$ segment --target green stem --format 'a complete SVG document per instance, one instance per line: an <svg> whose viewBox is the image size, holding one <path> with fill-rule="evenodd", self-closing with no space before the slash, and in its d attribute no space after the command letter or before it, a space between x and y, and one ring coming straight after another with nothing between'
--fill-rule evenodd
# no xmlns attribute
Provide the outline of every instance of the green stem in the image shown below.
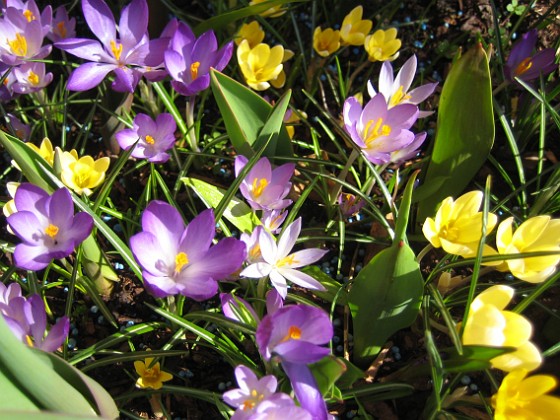
<svg viewBox="0 0 560 420"><path fill-rule="evenodd" d="M200 152L198 145L198 140L196 135L196 131L194 119L195 100L196 96L192 96L187 99L186 105L186 119L188 130L187 135L187 139L190 147L192 151L196 152Z"/></svg>

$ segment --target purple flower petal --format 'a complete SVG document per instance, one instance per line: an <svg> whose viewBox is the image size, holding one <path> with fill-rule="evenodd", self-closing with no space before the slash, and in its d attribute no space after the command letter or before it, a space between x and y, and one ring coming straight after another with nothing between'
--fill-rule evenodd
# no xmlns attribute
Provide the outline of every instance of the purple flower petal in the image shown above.
<svg viewBox="0 0 560 420"><path fill-rule="evenodd" d="M290 380L295 394L302 408L306 409L311 415L314 420L327 420L328 416L327 408L316 381L313 375L307 366L295 363L283 362L282 366Z"/></svg>
<svg viewBox="0 0 560 420"><path fill-rule="evenodd" d="M91 30L95 35L106 47L110 47L110 43L116 39L116 24L112 12L104 1L100 0L82 0L82 7L84 16Z"/></svg>
<svg viewBox="0 0 560 420"><path fill-rule="evenodd" d="M84 63L74 70L70 76L68 81L67 88L73 91L85 91L94 88L100 84L110 71L114 70L117 66L113 64L93 63Z"/></svg>
<svg viewBox="0 0 560 420"><path fill-rule="evenodd" d="M145 0L134 0L122 10L119 25L119 32L120 38L123 44L131 48L140 43L146 32L148 27L148 6Z"/></svg>

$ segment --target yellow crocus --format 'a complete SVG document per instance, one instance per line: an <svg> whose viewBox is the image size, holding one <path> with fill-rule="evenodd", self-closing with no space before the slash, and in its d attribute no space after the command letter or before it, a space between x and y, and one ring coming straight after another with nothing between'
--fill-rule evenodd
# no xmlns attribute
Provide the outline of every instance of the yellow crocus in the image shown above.
<svg viewBox="0 0 560 420"><path fill-rule="evenodd" d="M468 258L476 255L480 239L482 235L482 225L483 213L478 211L482 203L483 195L482 191L472 191L461 196L454 202L451 196L444 199L436 214L435 219L427 218L422 228L424 235L435 248L441 247L448 253ZM488 213L486 231L487 235L493 230L497 222L497 216L492 213ZM490 247L485 245L485 254L496 253Z"/></svg>
<svg viewBox="0 0 560 420"><path fill-rule="evenodd" d="M104 181L106 172L110 163L110 159L105 157L95 160L89 155L78 157L77 151L73 149L69 152L63 152L57 147L57 153L60 160L61 172L61 179L64 184L78 194L92 195L92 189L98 186Z"/></svg>
<svg viewBox="0 0 560 420"><path fill-rule="evenodd" d="M497 230L496 239L497 250L501 254L510 254L549 251L560 252L560 219L553 219L549 216L542 215L530 218L521 224L514 232L513 227L513 218L511 217L501 222ZM554 255L505 260L501 265L497 267L500 271L510 271L516 278L532 283L539 283L544 281L556 271L556 267L560 259L560 254Z"/></svg>
<svg viewBox="0 0 560 420"><path fill-rule="evenodd" d="M39 147L31 143L25 143L34 150L49 163L49 165L53 166L54 159L55 153L51 142L46 136L42 141Z"/></svg>
<svg viewBox="0 0 560 420"><path fill-rule="evenodd" d="M346 45L351 45L358 46L363 45L367 35L370 31L373 24L371 20L366 19L362 21L363 9L361 5L356 7L345 16L340 31L341 44Z"/></svg>
<svg viewBox="0 0 560 420"><path fill-rule="evenodd" d="M509 372L518 369L526 369L530 372L540 366L542 359L540 352L530 340L532 333L532 325L526 318L519 314L504 309L510 302L514 295L514 289L508 286L500 285L495 285L480 293L472 302L462 335L462 344L469 345L495 347L512 347L516 350L491 359L491 363L493 367Z"/></svg>
<svg viewBox="0 0 560 420"><path fill-rule="evenodd" d="M239 30L234 38L236 45L239 45L243 40L247 40L251 49L264 40L265 34L260 24L256 21L251 21L253 22L243 24Z"/></svg>
<svg viewBox="0 0 560 420"><path fill-rule="evenodd" d="M381 29L366 37L364 42L364 46L368 54L368 59L373 62L378 61L393 61L399 56L398 51L401 46L401 40L396 38L397 34L397 28L390 28L386 31Z"/></svg>
<svg viewBox="0 0 560 420"><path fill-rule="evenodd" d="M240 44L237 50L237 56L241 71L248 85L255 90L262 91L268 89L271 81L278 78L283 69L284 49L281 45L271 47L265 43L261 43L251 48L247 40L243 40Z"/></svg>
<svg viewBox="0 0 560 420"><path fill-rule="evenodd" d="M284 49L284 54L282 59L282 63L283 67L279 74L276 78L271 80L270 83L272 86L278 89L283 87L286 81L286 76L285 69L283 63L284 63L293 57L294 55L293 51L286 49Z"/></svg>
<svg viewBox="0 0 560 420"><path fill-rule="evenodd" d="M135 369L139 377L136 382L136 386L140 388L151 388L156 390L162 388L164 382L171 380L173 377L169 372L161 371L159 362L153 363L153 358L149 357L142 361L135 361L134 364Z"/></svg>
<svg viewBox="0 0 560 420"><path fill-rule="evenodd" d="M340 31L329 28L323 31L320 27L317 27L314 32L313 37L313 46L318 55L323 57L327 57L337 51L340 47Z"/></svg>
<svg viewBox="0 0 560 420"><path fill-rule="evenodd" d="M281 16L286 12L286 10L283 5L276 5L278 6L273 6L263 12L260 13L260 16L265 17L269 17L273 18ZM248 4L251 6L263 3L270 0L253 0Z"/></svg>
<svg viewBox="0 0 560 420"><path fill-rule="evenodd" d="M492 405L495 410L494 419L497 420L526 419L555 420L560 412L560 398L547 394L557 386L557 382L556 378L550 375L534 375L527 378L528 370L520 369L510 373L504 378L500 387L497 392L492 398Z"/></svg>

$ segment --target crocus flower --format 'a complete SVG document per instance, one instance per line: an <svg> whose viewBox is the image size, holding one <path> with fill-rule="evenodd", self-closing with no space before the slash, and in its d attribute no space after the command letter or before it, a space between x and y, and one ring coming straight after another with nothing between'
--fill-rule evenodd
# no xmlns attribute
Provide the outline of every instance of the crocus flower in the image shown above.
<svg viewBox="0 0 560 420"><path fill-rule="evenodd" d="M477 254L478 246L482 234L483 220L483 213L478 211L482 203L483 195L482 191L471 191L461 196L455 202L451 196L443 200L436 214L435 219L427 218L422 228L425 238L436 248L442 247L448 253L462 256L466 258L473 257ZM488 213L486 229L487 234L493 230L497 222L497 216L492 213ZM485 244L485 253L492 250Z"/></svg>
<svg viewBox="0 0 560 420"><path fill-rule="evenodd" d="M34 150L51 166L53 166L55 154L51 141L46 136L42 141L39 147L31 143L25 143Z"/></svg>
<svg viewBox="0 0 560 420"><path fill-rule="evenodd" d="M364 46L368 54L368 59L373 62L378 61L394 61L399 55L398 51L401 46L401 40L396 38L397 34L397 28L390 28L386 30L380 29L365 38Z"/></svg>
<svg viewBox="0 0 560 420"><path fill-rule="evenodd" d="M49 5L41 12L34 0L29 0L25 1L21 0L6 0L6 8L5 12L9 17L11 19L16 20L15 17L19 18L18 20L30 22L36 20L40 22L43 30L44 35L49 32L52 20L52 7ZM19 13L13 14L14 10ZM6 10L8 9L15 9L13 10Z"/></svg>
<svg viewBox="0 0 560 420"><path fill-rule="evenodd" d="M535 53L534 52L537 40L537 30L534 29L522 35L521 39L517 42L513 46L504 68L505 74L508 80L512 82L516 76L525 81L529 81L537 78L541 75L547 75L558 67L555 63L555 50L551 48L547 48Z"/></svg>
<svg viewBox="0 0 560 420"><path fill-rule="evenodd" d="M143 361L138 360L134 362L134 365L136 372L139 376L136 382L136 386L139 388L149 388L157 390L162 388L163 382L170 381L174 377L169 373L161 370L159 362L153 362L154 358L148 357Z"/></svg>
<svg viewBox="0 0 560 420"><path fill-rule="evenodd" d="M320 27L317 27L314 32L313 37L313 47L317 54L323 57L327 57L337 51L340 47L340 30L333 30L332 28L328 28L323 31Z"/></svg>
<svg viewBox="0 0 560 420"><path fill-rule="evenodd" d="M286 12L286 8L282 5L276 5L278 6L273 6L263 12L260 13L260 16L265 17L269 17L273 18L281 16ZM269 0L251 0L249 4L251 6L260 4L267 1Z"/></svg>
<svg viewBox="0 0 560 420"><path fill-rule="evenodd" d="M261 218L261 222L266 230L274 234L279 233L281 226L285 220L289 212L280 209L276 210L264 210Z"/></svg>
<svg viewBox="0 0 560 420"><path fill-rule="evenodd" d="M27 62L13 69L14 76L16 80L12 87L14 92L21 94L27 94L39 91L51 83L53 76L52 72L46 73L45 63L37 62Z"/></svg>
<svg viewBox="0 0 560 420"><path fill-rule="evenodd" d="M215 221L212 209L203 211L186 226L179 212L172 206L164 202L155 200L148 205L142 216L142 232L138 233L130 238L130 244L134 256L141 266L146 287L155 297L163 297L179 293L199 301L207 299L215 295L218 289L217 281L225 278L240 268L245 258L245 245L233 237L220 240L217 245L211 246L215 233Z"/></svg>
<svg viewBox="0 0 560 420"><path fill-rule="evenodd" d="M12 113L6 113L6 120L10 127L9 132L14 135L18 138L23 141L28 141L30 136L31 131L31 127L27 124L24 123Z"/></svg>
<svg viewBox="0 0 560 420"><path fill-rule="evenodd" d="M28 13L27 17L24 12L14 7L7 7L4 14L4 17L0 19L0 32L2 35L0 38L0 61L10 66L16 66L28 60L36 60L44 58L50 53L53 46L49 45L42 47L44 38L43 25L41 19L33 18ZM25 9L29 12L34 15L29 9Z"/></svg>
<svg viewBox="0 0 560 420"><path fill-rule="evenodd" d="M314 419L311 413L303 407L296 406L294 402L287 394L277 393L277 396L269 398L262 402L255 410L250 420L283 420L287 419L294 420L310 420Z"/></svg>
<svg viewBox="0 0 560 420"><path fill-rule="evenodd" d="M265 316L257 328L256 340L259 351L265 360L269 360L274 357L280 361L290 380L296 396L302 407L311 413L314 419L326 420L328 415L324 401L313 376L307 365L317 362L330 353L329 349L322 346L331 340L333 333L333 328L327 313L321 309L305 305L289 305L278 309L274 314Z"/></svg>
<svg viewBox="0 0 560 420"><path fill-rule="evenodd" d="M93 219L86 212L78 212L75 216L71 196L67 189L63 188L56 191L51 195L35 185L28 183L23 183L17 188L14 199L17 212L8 217L7 221L11 229L23 242L17 245L14 252L15 265L20 268L36 271L44 268L54 259L60 259L68 256L74 251L75 247L86 239L93 227Z"/></svg>
<svg viewBox="0 0 560 420"><path fill-rule="evenodd" d="M508 374L503 380L497 392L492 398L492 405L495 410L494 415L494 420L527 419L541 419L554 420L560 411L560 397L547 394L557 386L557 382L556 378L550 375L535 375L527 377L528 371L524 369L519 369Z"/></svg>
<svg viewBox="0 0 560 420"><path fill-rule="evenodd" d="M235 44L238 45L244 40L248 40L247 41L251 49L263 41L265 36L265 33L262 28L258 21L251 21L253 22L243 24L237 33L234 38Z"/></svg>
<svg viewBox="0 0 560 420"><path fill-rule="evenodd" d="M322 291L326 290L324 286L311 276L302 272L297 269L313 263L321 259L328 251L315 248L306 249L290 253L298 237L301 230L301 218L298 218L285 229L277 244L272 235L265 230L261 230L259 237L259 245L264 262L258 262L250 265L243 270L239 275L251 278L260 278L269 276L273 285L280 295L285 298L287 294L287 280L309 289Z"/></svg>
<svg viewBox="0 0 560 420"><path fill-rule="evenodd" d="M10 101L13 97L13 91L12 86L15 81L15 78L11 70L11 66L6 65L0 61L0 79L3 83L0 83L0 102L6 102Z"/></svg>
<svg viewBox="0 0 560 420"><path fill-rule="evenodd" d="M542 358L539 351L530 340L532 333L532 324L521 315L510 311L504 310L514 296L514 291L511 287L500 285L495 285L480 293L472 302L464 328L462 338L463 345L471 345L495 347L512 347L517 350L491 359L491 363L493 367L509 372L518 369L534 370L541 364Z"/></svg>
<svg viewBox="0 0 560 420"><path fill-rule="evenodd" d="M391 153L407 147L414 141L415 135L410 129L418 117L418 110L417 106L410 104L399 105L389 109L383 94L377 93L366 105L363 109L357 99L352 96L345 101L343 111L345 128L354 142L361 148L367 159L376 164L388 163L391 159Z"/></svg>
<svg viewBox="0 0 560 420"><path fill-rule="evenodd" d="M280 44L270 48L269 44L261 43L252 48L249 45L248 41L244 40L239 45L237 51L237 57L242 74L248 86L258 91L266 90L270 87L271 81L278 78L283 69L284 49Z"/></svg>
<svg viewBox="0 0 560 420"><path fill-rule="evenodd" d="M246 245L247 252L246 263L251 264L263 261L260 247L259 240L260 233L264 226L257 226L250 235L246 233L242 233L240 236L240 240Z"/></svg>
<svg viewBox="0 0 560 420"><path fill-rule="evenodd" d="M353 45L358 46L363 45L366 37L373 25L372 21L367 19L362 20L363 8L361 5L356 7L345 16L340 29L340 33L341 43L344 45Z"/></svg>
<svg viewBox="0 0 560 420"><path fill-rule="evenodd" d="M67 38L74 38L76 35L75 27L76 23L75 17L69 18L68 14L64 6L59 6L55 10L52 22L52 27L51 31L46 36L53 42L57 42Z"/></svg>
<svg viewBox="0 0 560 420"><path fill-rule="evenodd" d="M99 85L109 72L114 72L116 77L112 84L113 89L120 92L134 92L139 80L143 73L139 68L156 67L163 62L163 53L170 40L163 38L149 41L147 37L147 30L149 13L146 0L134 0L122 10L118 27L119 37L117 37L117 26L112 13L106 3L102 0L82 0L83 13L90 29L101 42L95 40L79 38L67 38L57 42L56 47L76 56L88 61L73 71L68 81L67 88L74 91L83 91L91 89Z"/></svg>
<svg viewBox="0 0 560 420"><path fill-rule="evenodd" d="M247 324L256 326L260 320L260 319L252 306L248 302L241 298L230 293L221 293L220 296L222 311L225 317Z"/></svg>
<svg viewBox="0 0 560 420"><path fill-rule="evenodd" d="M388 104L389 108L405 103L417 105L427 99L435 90L437 83L428 83L409 91L415 75L417 66L417 60L415 54L405 62L394 79L393 68L389 60L383 63L379 77L379 92L383 94ZM370 80L367 86L370 97L373 97L377 94ZM419 118L431 115L434 111L420 111Z"/></svg>
<svg viewBox="0 0 560 420"><path fill-rule="evenodd" d="M395 164L400 165L406 161L417 156L419 149L425 141L427 134L426 132L422 132L415 135L414 140L407 146L399 150L395 151L391 153L390 162Z"/></svg>
<svg viewBox="0 0 560 420"><path fill-rule="evenodd" d="M358 213L365 204L365 203L361 198L349 193L342 193L338 196L337 200L341 213L345 218L349 218L353 216Z"/></svg>
<svg viewBox="0 0 560 420"><path fill-rule="evenodd" d="M41 297L37 294L31 295L28 299L22 296L20 285L14 283L7 287L0 282L0 312L4 317L9 327L19 340L31 347L35 347L44 351L51 352L57 350L63 343L68 335L70 323L66 316L60 318L47 334L47 327L47 320L45 306Z"/></svg>
<svg viewBox="0 0 560 420"><path fill-rule="evenodd" d="M162 113L157 116L155 121L146 114L138 113L134 119L132 129L127 129L117 132L115 136L121 148L127 150L134 146L131 156L137 158L143 158L153 163L165 163L171 156L166 152L172 148L175 142L175 137L176 123L172 115L168 113Z"/></svg>
<svg viewBox="0 0 560 420"><path fill-rule="evenodd" d="M513 218L511 217L501 222L497 229L496 238L497 249L500 254L510 254L549 251L560 252L560 219L553 219L549 216L542 216L530 217L513 232ZM505 260L497 269L504 271L510 271L516 278L532 283L539 283L544 281L556 271L556 267L560 259L560 255L554 255Z"/></svg>
<svg viewBox="0 0 560 420"><path fill-rule="evenodd" d="M288 195L292 185L289 181L295 169L295 165L291 163L284 164L272 170L269 160L265 157L260 159L251 169L240 186L240 191L253 209L258 210L274 210L283 209L290 205L292 201L284 198ZM245 157L239 154L235 160L235 173L237 177L249 160Z"/></svg>
<svg viewBox="0 0 560 420"><path fill-rule="evenodd" d="M233 42L229 42L219 50L214 31L207 31L197 38L187 24L180 22L176 31L164 56L165 65L172 79L171 85L180 95L192 96L209 87L210 81L209 69L213 68L219 71L223 70L231 58L233 50Z"/></svg>
<svg viewBox="0 0 560 420"><path fill-rule="evenodd" d="M85 194L87 197L93 193L92 189L100 185L105 180L105 174L108 169L110 162L110 157L104 157L94 160L91 156L87 155L80 157L74 149L69 152L62 152L58 147L55 154L58 154L62 170L61 175L61 179L64 184L78 194Z"/></svg>
<svg viewBox="0 0 560 420"><path fill-rule="evenodd" d="M233 420L239 420L249 418L259 404L270 397L274 395L277 387L277 380L275 376L271 375L267 375L259 379L252 370L242 365L235 367L235 376L239 388L230 390L223 394L223 398L226 403L237 409L232 417Z"/></svg>

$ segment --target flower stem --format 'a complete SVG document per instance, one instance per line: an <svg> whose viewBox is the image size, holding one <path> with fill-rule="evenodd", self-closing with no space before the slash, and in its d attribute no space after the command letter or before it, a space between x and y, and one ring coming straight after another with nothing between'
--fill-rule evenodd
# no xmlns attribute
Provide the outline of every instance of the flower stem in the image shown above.
<svg viewBox="0 0 560 420"><path fill-rule="evenodd" d="M187 139L189 143L191 150L195 152L200 152L198 145L198 141L196 136L196 132L194 120L195 96L188 97L186 104L186 121L188 130L187 133Z"/></svg>

